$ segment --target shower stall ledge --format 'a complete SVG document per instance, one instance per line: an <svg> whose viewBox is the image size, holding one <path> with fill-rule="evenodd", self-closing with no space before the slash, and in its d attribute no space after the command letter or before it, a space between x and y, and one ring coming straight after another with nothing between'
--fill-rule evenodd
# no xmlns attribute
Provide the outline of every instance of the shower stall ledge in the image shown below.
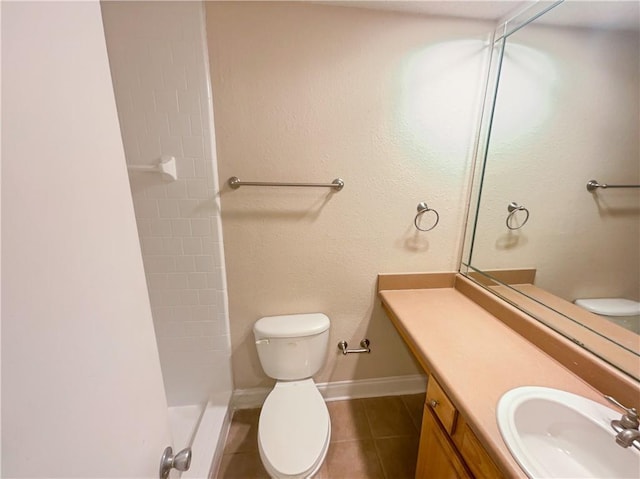
<svg viewBox="0 0 640 479"><path fill-rule="evenodd" d="M169 418L173 438L174 450L180 450L188 446L192 447L192 459L190 469L180 475L180 479L201 479L210 477L212 471L216 470L221 459L223 446L227 436L231 418L229 405L232 392L214 393L204 408L200 405L192 405L169 408Z"/></svg>

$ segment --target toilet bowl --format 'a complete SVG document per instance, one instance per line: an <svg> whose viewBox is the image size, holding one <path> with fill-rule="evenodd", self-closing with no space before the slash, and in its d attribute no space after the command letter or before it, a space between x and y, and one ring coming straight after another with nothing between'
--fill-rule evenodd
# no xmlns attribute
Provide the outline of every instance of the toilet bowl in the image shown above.
<svg viewBox="0 0 640 479"><path fill-rule="evenodd" d="M330 439L331 425L326 404L312 378L324 364L328 347L328 339L330 322L326 315L320 313L264 317L255 322L254 329L256 346L262 367L267 375L278 380L264 402L258 424L258 447L261 460L267 472L274 478L310 478L319 470L326 456Z"/></svg>
<svg viewBox="0 0 640 479"><path fill-rule="evenodd" d="M258 443L260 456L266 470L273 478L303 478L312 477L320 468L328 450L331 428L328 412L325 402L312 379L307 379L302 381L278 382L264 403L259 420Z"/></svg>
<svg viewBox="0 0 640 479"><path fill-rule="evenodd" d="M640 335L640 303L632 300L620 298L594 298L592 299L577 299L574 303L584 309L600 316Z"/></svg>

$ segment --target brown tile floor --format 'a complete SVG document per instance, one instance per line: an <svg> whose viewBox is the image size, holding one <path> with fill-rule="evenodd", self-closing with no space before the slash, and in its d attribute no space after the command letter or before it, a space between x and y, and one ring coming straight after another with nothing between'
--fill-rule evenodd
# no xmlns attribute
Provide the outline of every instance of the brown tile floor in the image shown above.
<svg viewBox="0 0 640 479"><path fill-rule="evenodd" d="M330 446L324 463L315 479L414 479L424 394L327 402L331 420L332 430ZM217 479L248 479L269 477L261 463L257 447L257 427L260 409L237 410L234 414Z"/></svg>

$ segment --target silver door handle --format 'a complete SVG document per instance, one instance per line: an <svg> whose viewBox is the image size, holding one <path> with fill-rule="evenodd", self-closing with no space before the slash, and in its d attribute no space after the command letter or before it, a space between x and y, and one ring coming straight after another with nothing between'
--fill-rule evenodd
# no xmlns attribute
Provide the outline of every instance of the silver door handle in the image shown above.
<svg viewBox="0 0 640 479"><path fill-rule="evenodd" d="M172 468L174 468L179 471L187 471L190 466L192 456L192 452L190 447L184 449L174 455L172 449L169 445L165 449L161 458L159 473L160 479L167 479Z"/></svg>

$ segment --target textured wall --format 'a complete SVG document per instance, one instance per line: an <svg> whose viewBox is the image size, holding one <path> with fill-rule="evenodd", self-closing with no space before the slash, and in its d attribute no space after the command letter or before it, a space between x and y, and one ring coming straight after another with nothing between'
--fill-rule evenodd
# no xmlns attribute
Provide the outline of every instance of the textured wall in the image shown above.
<svg viewBox="0 0 640 479"><path fill-rule="evenodd" d="M530 25L509 38L502 72L479 223L472 264L482 268L537 267L536 284L569 300L587 297L625 297L638 300L640 292L640 203L637 189L605 190L593 195L586 191L587 180L596 179L603 183L640 184L640 96L639 33L537 26ZM510 233L504 224L508 205L513 200L529 208L532 217L523 228Z"/></svg>
<svg viewBox="0 0 640 479"><path fill-rule="evenodd" d="M316 380L333 381L413 374L419 371L374 296L378 272L456 271L465 209L466 185L486 51L484 41L492 26L484 23L299 3L212 3L207 3L207 24L216 127L224 235L228 276L234 377L239 389L269 384L259 364L252 335L252 324L263 315L323 311L332 319L329 360ZM245 180L328 182L339 176L345 180L345 188L336 194L324 189L251 188L229 189L224 182L232 175ZM418 202L425 201L440 212L440 224L430 233L419 233L412 225ZM363 337L370 338L373 354L341 356L335 346L341 338L356 346Z"/></svg>
<svg viewBox="0 0 640 479"><path fill-rule="evenodd" d="M177 157L177 181L163 181L159 174L131 173L130 179L147 281L168 401L171 406L205 402L211 393L231 390L229 329L227 315L226 290L219 205L215 198L215 153L212 149L213 122L210 103L202 2L102 2L102 8L111 68L127 164L153 164L163 154Z"/></svg>

